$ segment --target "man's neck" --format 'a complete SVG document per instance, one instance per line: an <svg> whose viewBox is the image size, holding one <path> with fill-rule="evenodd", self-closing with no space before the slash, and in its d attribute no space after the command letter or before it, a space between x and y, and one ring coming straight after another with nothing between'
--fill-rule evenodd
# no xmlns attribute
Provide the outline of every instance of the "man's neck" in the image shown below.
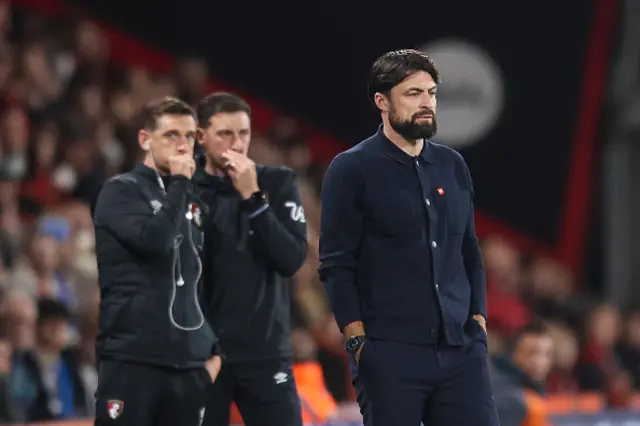
<svg viewBox="0 0 640 426"><path fill-rule="evenodd" d="M164 176L168 174L164 172L163 171L156 167L155 163L151 157L148 153L143 162L144 165L148 167L157 172L160 176Z"/></svg>
<svg viewBox="0 0 640 426"><path fill-rule="evenodd" d="M410 156L415 157L419 155L423 149L424 143L424 139L410 140L406 139L394 130L389 123L387 119L383 119L383 132L386 137L399 148Z"/></svg>

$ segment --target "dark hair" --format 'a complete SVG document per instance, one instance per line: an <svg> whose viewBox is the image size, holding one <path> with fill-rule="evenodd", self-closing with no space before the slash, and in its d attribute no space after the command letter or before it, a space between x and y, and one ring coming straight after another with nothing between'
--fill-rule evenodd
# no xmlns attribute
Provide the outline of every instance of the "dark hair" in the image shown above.
<svg viewBox="0 0 640 426"><path fill-rule="evenodd" d="M399 84L412 74L419 71L425 71L430 75L436 83L440 83L440 76L431 58L427 55L420 51L412 49L404 49L385 53L375 61L370 71L368 82L368 92L369 98L373 103L375 93L381 93L388 95L392 88Z"/></svg>
<svg viewBox="0 0 640 426"><path fill-rule="evenodd" d="M196 108L198 126L203 129L209 127L211 117L219 113L229 113L244 112L251 116L251 108L247 102L234 94L222 92L216 92L208 95L199 102Z"/></svg>
<svg viewBox="0 0 640 426"><path fill-rule="evenodd" d="M71 314L69 310L63 305L55 300L47 298L43 298L38 300L37 308L38 310L38 317L37 321L38 325L42 325L45 322L51 320L68 320L71 318Z"/></svg>
<svg viewBox="0 0 640 426"><path fill-rule="evenodd" d="M510 344L512 352L516 347L522 340L525 336L534 336L538 337L550 335L550 330L546 323L540 320L535 320L520 327L511 340Z"/></svg>
<svg viewBox="0 0 640 426"><path fill-rule="evenodd" d="M148 103L141 109L139 119L139 127L150 131L156 130L159 118L165 115L177 115L182 116L189 115L196 119L195 111L186 102L174 97L166 97L154 100Z"/></svg>

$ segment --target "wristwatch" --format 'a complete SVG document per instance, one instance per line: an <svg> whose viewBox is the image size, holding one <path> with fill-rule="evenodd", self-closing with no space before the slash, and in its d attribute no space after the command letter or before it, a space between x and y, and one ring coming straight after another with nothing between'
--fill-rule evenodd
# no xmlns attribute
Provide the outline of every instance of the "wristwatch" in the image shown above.
<svg viewBox="0 0 640 426"><path fill-rule="evenodd" d="M242 209L248 212L252 212L258 209L263 206L266 202L266 195L261 191L256 191L247 199L241 201L241 205Z"/></svg>
<svg viewBox="0 0 640 426"><path fill-rule="evenodd" d="M358 351L364 342L364 340L365 336L361 335L359 336L353 336L348 338L345 343L345 350L349 353L353 355L355 355Z"/></svg>

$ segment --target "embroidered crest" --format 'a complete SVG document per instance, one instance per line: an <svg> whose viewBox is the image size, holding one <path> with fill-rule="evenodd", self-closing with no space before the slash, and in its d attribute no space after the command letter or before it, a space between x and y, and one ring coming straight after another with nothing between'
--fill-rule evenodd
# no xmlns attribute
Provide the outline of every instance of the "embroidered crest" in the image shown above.
<svg viewBox="0 0 640 426"><path fill-rule="evenodd" d="M198 227L201 227L202 223L202 213L199 205L195 203L190 203L188 207L188 210L186 214L186 218L189 220L193 220Z"/></svg>
<svg viewBox="0 0 640 426"><path fill-rule="evenodd" d="M162 206L162 204L160 201L156 200L152 200L150 203L154 215L158 213L157 212L161 210Z"/></svg>
<svg viewBox="0 0 640 426"><path fill-rule="evenodd" d="M124 402L120 400L109 400L107 403L107 408L109 415L112 419L116 419L117 418L122 414L124 406Z"/></svg>

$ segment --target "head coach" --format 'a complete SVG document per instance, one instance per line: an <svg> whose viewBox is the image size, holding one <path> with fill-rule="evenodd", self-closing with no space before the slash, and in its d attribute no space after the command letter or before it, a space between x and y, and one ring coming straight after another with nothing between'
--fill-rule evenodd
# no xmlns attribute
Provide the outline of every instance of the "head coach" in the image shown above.
<svg viewBox="0 0 640 426"><path fill-rule="evenodd" d="M480 426L498 426L489 378L485 324L486 298L484 270L473 219L473 188L470 173L462 157L452 149L429 141L436 132L436 103L439 74L430 58L417 50L401 50L384 54L372 66L369 82L369 97L380 114L382 124L374 135L336 157L331 164L323 181L320 244L320 274L328 293L337 322L346 339L346 350L352 355L352 371L366 426L409 425L442 426L469 424Z"/></svg>

